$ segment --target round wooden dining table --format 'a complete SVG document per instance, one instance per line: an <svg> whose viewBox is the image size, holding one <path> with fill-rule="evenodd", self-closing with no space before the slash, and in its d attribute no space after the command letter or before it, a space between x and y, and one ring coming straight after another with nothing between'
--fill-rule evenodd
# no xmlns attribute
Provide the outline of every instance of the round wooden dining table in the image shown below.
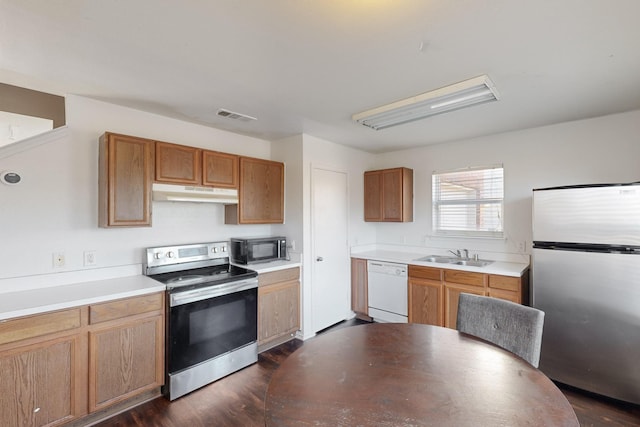
<svg viewBox="0 0 640 427"><path fill-rule="evenodd" d="M339 329L313 338L288 357L274 373L268 387L265 403L265 426L555 426L580 426L575 413L563 394L548 377L518 356L487 342L451 329L419 324L374 323Z"/></svg>

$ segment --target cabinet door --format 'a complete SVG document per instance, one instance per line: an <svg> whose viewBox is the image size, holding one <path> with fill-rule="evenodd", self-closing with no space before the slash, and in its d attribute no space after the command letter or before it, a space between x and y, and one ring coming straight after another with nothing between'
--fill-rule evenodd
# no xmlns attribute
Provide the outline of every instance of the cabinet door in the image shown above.
<svg viewBox="0 0 640 427"><path fill-rule="evenodd" d="M383 170L382 177L382 201L383 221L402 221L403 217L403 207L402 200L403 192L402 169Z"/></svg>
<svg viewBox="0 0 640 427"><path fill-rule="evenodd" d="M469 293L479 295L485 295L485 288L480 286L451 283L445 283L444 289L445 291L445 321L444 326L449 328L456 329L458 306L460 293Z"/></svg>
<svg viewBox="0 0 640 427"><path fill-rule="evenodd" d="M443 287L442 282L409 278L408 284L409 288L408 296L409 300L408 313L408 319L409 323L417 323L443 326L444 322L443 309Z"/></svg>
<svg viewBox="0 0 640 427"><path fill-rule="evenodd" d="M240 164L239 202L238 207L238 224L253 224L284 223L284 163L252 158L240 157Z"/></svg>
<svg viewBox="0 0 640 427"><path fill-rule="evenodd" d="M238 188L238 175L239 157L235 155L224 153L204 150L202 153L202 185L224 188Z"/></svg>
<svg viewBox="0 0 640 427"><path fill-rule="evenodd" d="M9 351L0 353L0 372L2 376L0 383L0 426L45 426L57 424L71 420L82 414L82 405L77 403L76 393L82 392L75 387L79 372L77 367L82 366L79 352L78 335L27 346Z"/></svg>
<svg viewBox="0 0 640 427"><path fill-rule="evenodd" d="M366 259L351 258L351 308L354 312L366 315L368 315L368 286L367 263Z"/></svg>
<svg viewBox="0 0 640 427"><path fill-rule="evenodd" d="M133 226L151 226L151 188L153 176L154 142L149 140L110 133L106 133L100 138L99 163L99 226L104 227Z"/></svg>
<svg viewBox="0 0 640 427"><path fill-rule="evenodd" d="M195 185L201 184L201 167L200 154L201 150L197 148L162 142L156 142L155 147L155 180L159 182L178 184Z"/></svg>
<svg viewBox="0 0 640 427"><path fill-rule="evenodd" d="M90 331L89 336L89 407L90 411L98 410L148 390L159 387L163 384L164 350L163 316L159 315L123 324L118 324L103 328Z"/></svg>
<svg viewBox="0 0 640 427"><path fill-rule="evenodd" d="M364 173L364 217L365 221L382 221L382 171L368 171Z"/></svg>
<svg viewBox="0 0 640 427"><path fill-rule="evenodd" d="M413 170L406 168L389 169L372 171L368 171L364 173L364 211L365 221L400 222L408 222L413 221Z"/></svg>
<svg viewBox="0 0 640 427"><path fill-rule="evenodd" d="M300 291L299 280L259 287L258 292L258 344L261 345L275 339L294 332L300 328Z"/></svg>

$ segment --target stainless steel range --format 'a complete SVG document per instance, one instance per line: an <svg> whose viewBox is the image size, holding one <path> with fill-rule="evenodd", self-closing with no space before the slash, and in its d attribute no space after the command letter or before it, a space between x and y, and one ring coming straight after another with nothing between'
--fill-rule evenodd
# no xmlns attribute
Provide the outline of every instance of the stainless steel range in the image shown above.
<svg viewBox="0 0 640 427"><path fill-rule="evenodd" d="M257 272L229 264L228 242L208 243L148 248L146 252L145 274L167 285L166 370L167 374L164 390L165 395L172 400L247 366L257 361Z"/></svg>

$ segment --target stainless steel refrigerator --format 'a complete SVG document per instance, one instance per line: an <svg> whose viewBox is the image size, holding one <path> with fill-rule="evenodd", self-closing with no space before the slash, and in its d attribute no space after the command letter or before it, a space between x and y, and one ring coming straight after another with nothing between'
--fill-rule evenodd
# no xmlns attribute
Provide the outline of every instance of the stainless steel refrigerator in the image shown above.
<svg viewBox="0 0 640 427"><path fill-rule="evenodd" d="M545 312L540 368L550 378L582 389L629 402L640 403L640 183L629 184L577 186L533 190L533 242L532 295L533 306Z"/></svg>

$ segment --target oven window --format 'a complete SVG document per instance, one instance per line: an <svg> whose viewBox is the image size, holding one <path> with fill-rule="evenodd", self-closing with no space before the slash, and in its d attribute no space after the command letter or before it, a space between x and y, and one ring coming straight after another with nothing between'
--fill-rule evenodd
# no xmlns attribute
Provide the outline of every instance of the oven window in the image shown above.
<svg viewBox="0 0 640 427"><path fill-rule="evenodd" d="M257 340L257 290L256 288L170 308L168 363L170 373L174 373L207 360L211 359Z"/></svg>
<svg viewBox="0 0 640 427"><path fill-rule="evenodd" d="M212 340L219 336L230 332L234 332L242 329L245 323L246 315L246 304L244 300L236 300L227 304L215 307L208 307L195 311L190 312L189 327L189 345L194 345ZM215 329L210 325L216 325Z"/></svg>
<svg viewBox="0 0 640 427"><path fill-rule="evenodd" d="M259 243L255 243L251 245L252 253L252 258L257 260L261 259L270 258L277 258L277 242L271 241L272 242Z"/></svg>

